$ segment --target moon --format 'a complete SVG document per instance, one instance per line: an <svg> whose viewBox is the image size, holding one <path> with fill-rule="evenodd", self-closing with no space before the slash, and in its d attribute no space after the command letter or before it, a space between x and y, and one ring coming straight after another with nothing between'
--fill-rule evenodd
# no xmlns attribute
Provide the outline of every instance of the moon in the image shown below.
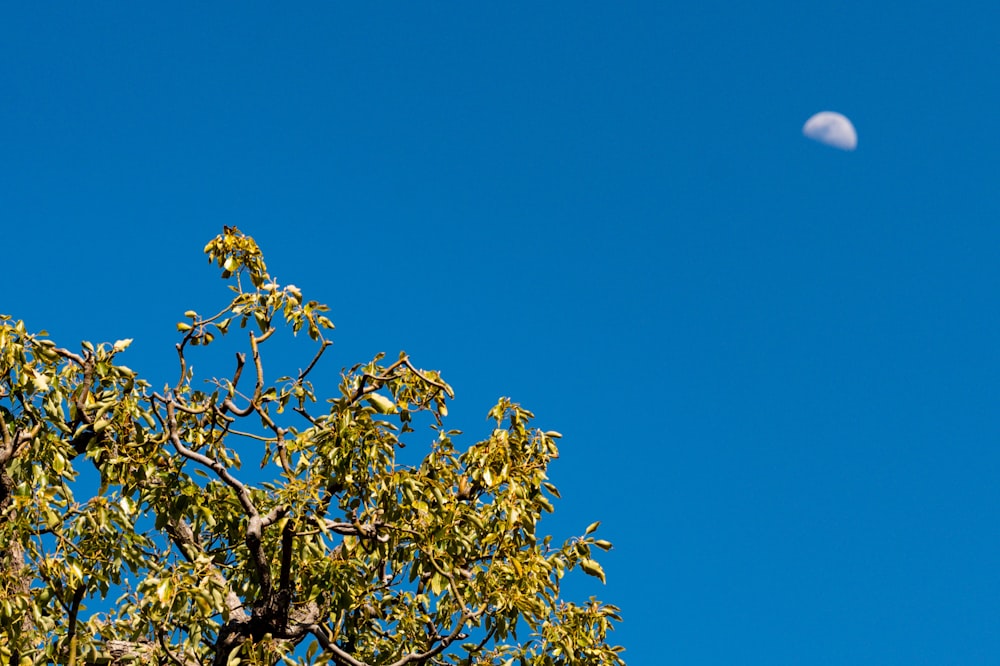
<svg viewBox="0 0 1000 666"><path fill-rule="evenodd" d="M857 148L857 132L849 119L840 113L829 111L822 111L809 118L803 127L802 131L805 136L816 141L841 150L852 151Z"/></svg>

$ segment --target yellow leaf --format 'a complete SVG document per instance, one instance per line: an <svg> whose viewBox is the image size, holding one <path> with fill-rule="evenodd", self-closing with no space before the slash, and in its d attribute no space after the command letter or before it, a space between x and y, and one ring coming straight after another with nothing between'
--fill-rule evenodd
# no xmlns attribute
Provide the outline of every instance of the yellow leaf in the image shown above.
<svg viewBox="0 0 1000 666"><path fill-rule="evenodd" d="M394 402L388 398L378 393L371 393L366 396L366 400L381 414L388 414L396 412L396 406Z"/></svg>
<svg viewBox="0 0 1000 666"><path fill-rule="evenodd" d="M43 374L33 371L33 384L35 389L40 392L47 391L49 387L48 379Z"/></svg>
<svg viewBox="0 0 1000 666"><path fill-rule="evenodd" d="M167 578L162 581L157 588L156 593L157 597L161 603L166 603L171 591L171 579Z"/></svg>
<svg viewBox="0 0 1000 666"><path fill-rule="evenodd" d="M56 452L53 457L53 468L57 474L61 475L65 468L65 459L60 453Z"/></svg>
<svg viewBox="0 0 1000 666"><path fill-rule="evenodd" d="M582 559L580 562L580 566L586 574L599 578L604 584L606 581L605 574L601 566L595 561L591 559Z"/></svg>

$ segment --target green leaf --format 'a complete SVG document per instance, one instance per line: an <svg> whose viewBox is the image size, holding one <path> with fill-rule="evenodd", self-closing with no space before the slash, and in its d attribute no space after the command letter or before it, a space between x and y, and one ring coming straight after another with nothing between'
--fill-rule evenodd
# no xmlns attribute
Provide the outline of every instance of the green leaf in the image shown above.
<svg viewBox="0 0 1000 666"><path fill-rule="evenodd" d="M64 457L60 453L56 452L53 457L53 468L56 473L61 475L65 469L66 462Z"/></svg>
<svg viewBox="0 0 1000 666"><path fill-rule="evenodd" d="M378 413L383 414L388 414L395 413L396 409L396 406L394 402L388 398L378 393L371 393L366 396L366 400L371 406L375 408Z"/></svg>
<svg viewBox="0 0 1000 666"><path fill-rule="evenodd" d="M440 595L442 591L446 588L448 583L447 579L439 574L436 573L430 577L430 587L432 592L436 595Z"/></svg>
<svg viewBox="0 0 1000 666"><path fill-rule="evenodd" d="M591 559L582 559L580 562L580 566L583 571L589 575L599 578L604 583L606 583L605 574L601 566L595 561Z"/></svg>

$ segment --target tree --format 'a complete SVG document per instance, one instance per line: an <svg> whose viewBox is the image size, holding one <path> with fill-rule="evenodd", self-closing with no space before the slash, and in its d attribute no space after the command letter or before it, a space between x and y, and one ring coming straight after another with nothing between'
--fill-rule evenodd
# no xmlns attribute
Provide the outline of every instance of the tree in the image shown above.
<svg viewBox="0 0 1000 666"><path fill-rule="evenodd" d="M579 605L560 598L560 580L574 567L603 580L604 572L592 556L612 545L593 536L597 523L561 545L538 533L538 523L558 492L545 476L561 435L532 428L532 413L504 398L488 413L495 426L487 438L460 452L444 422L452 389L436 371L420 370L404 353L390 363L381 356L345 371L332 395L321 393L309 378L330 344L327 308L271 278L254 240L229 227L204 248L236 296L212 317L189 311L177 326L179 379L158 391L118 360L132 340L67 349L9 317L0 319L0 656L10 665L49 663L274 664L279 662L360 666L367 664L622 664L621 648L606 642L619 610L594 599ZM188 357L236 328L248 328L247 342L230 377L196 382ZM279 327L307 333L314 346L304 370L270 381L263 354ZM425 422L436 432L423 459L408 465L397 458L404 436ZM259 458L260 469L242 467L241 457Z"/></svg>

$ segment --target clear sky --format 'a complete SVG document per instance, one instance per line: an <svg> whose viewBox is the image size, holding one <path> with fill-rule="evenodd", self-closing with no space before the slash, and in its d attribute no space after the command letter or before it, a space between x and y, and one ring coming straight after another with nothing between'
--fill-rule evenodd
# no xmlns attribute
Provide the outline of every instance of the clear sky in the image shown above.
<svg viewBox="0 0 1000 666"><path fill-rule="evenodd" d="M122 361L151 377L173 377L173 325L190 306L208 311L229 294L200 250L225 224L238 226L261 243L274 276L331 305L337 329L327 377L380 351L408 350L418 365L439 369L458 392L452 420L472 440L487 434L486 410L503 394L536 411L539 425L566 435L552 479L565 493L547 529L564 538L597 519L617 548L604 559L609 584L575 577L568 592L618 603L626 618L617 635L630 664L732 665L995 664L1000 653L1000 457L997 420L1000 259L999 138L994 115L1000 103L1000 6L993 2L699 2L386 3L124 3L4 4L0 9L0 183L4 287L0 309L70 345L82 340L137 339ZM809 141L800 134L805 119L823 109L846 114L858 129L858 149L846 153Z"/></svg>

